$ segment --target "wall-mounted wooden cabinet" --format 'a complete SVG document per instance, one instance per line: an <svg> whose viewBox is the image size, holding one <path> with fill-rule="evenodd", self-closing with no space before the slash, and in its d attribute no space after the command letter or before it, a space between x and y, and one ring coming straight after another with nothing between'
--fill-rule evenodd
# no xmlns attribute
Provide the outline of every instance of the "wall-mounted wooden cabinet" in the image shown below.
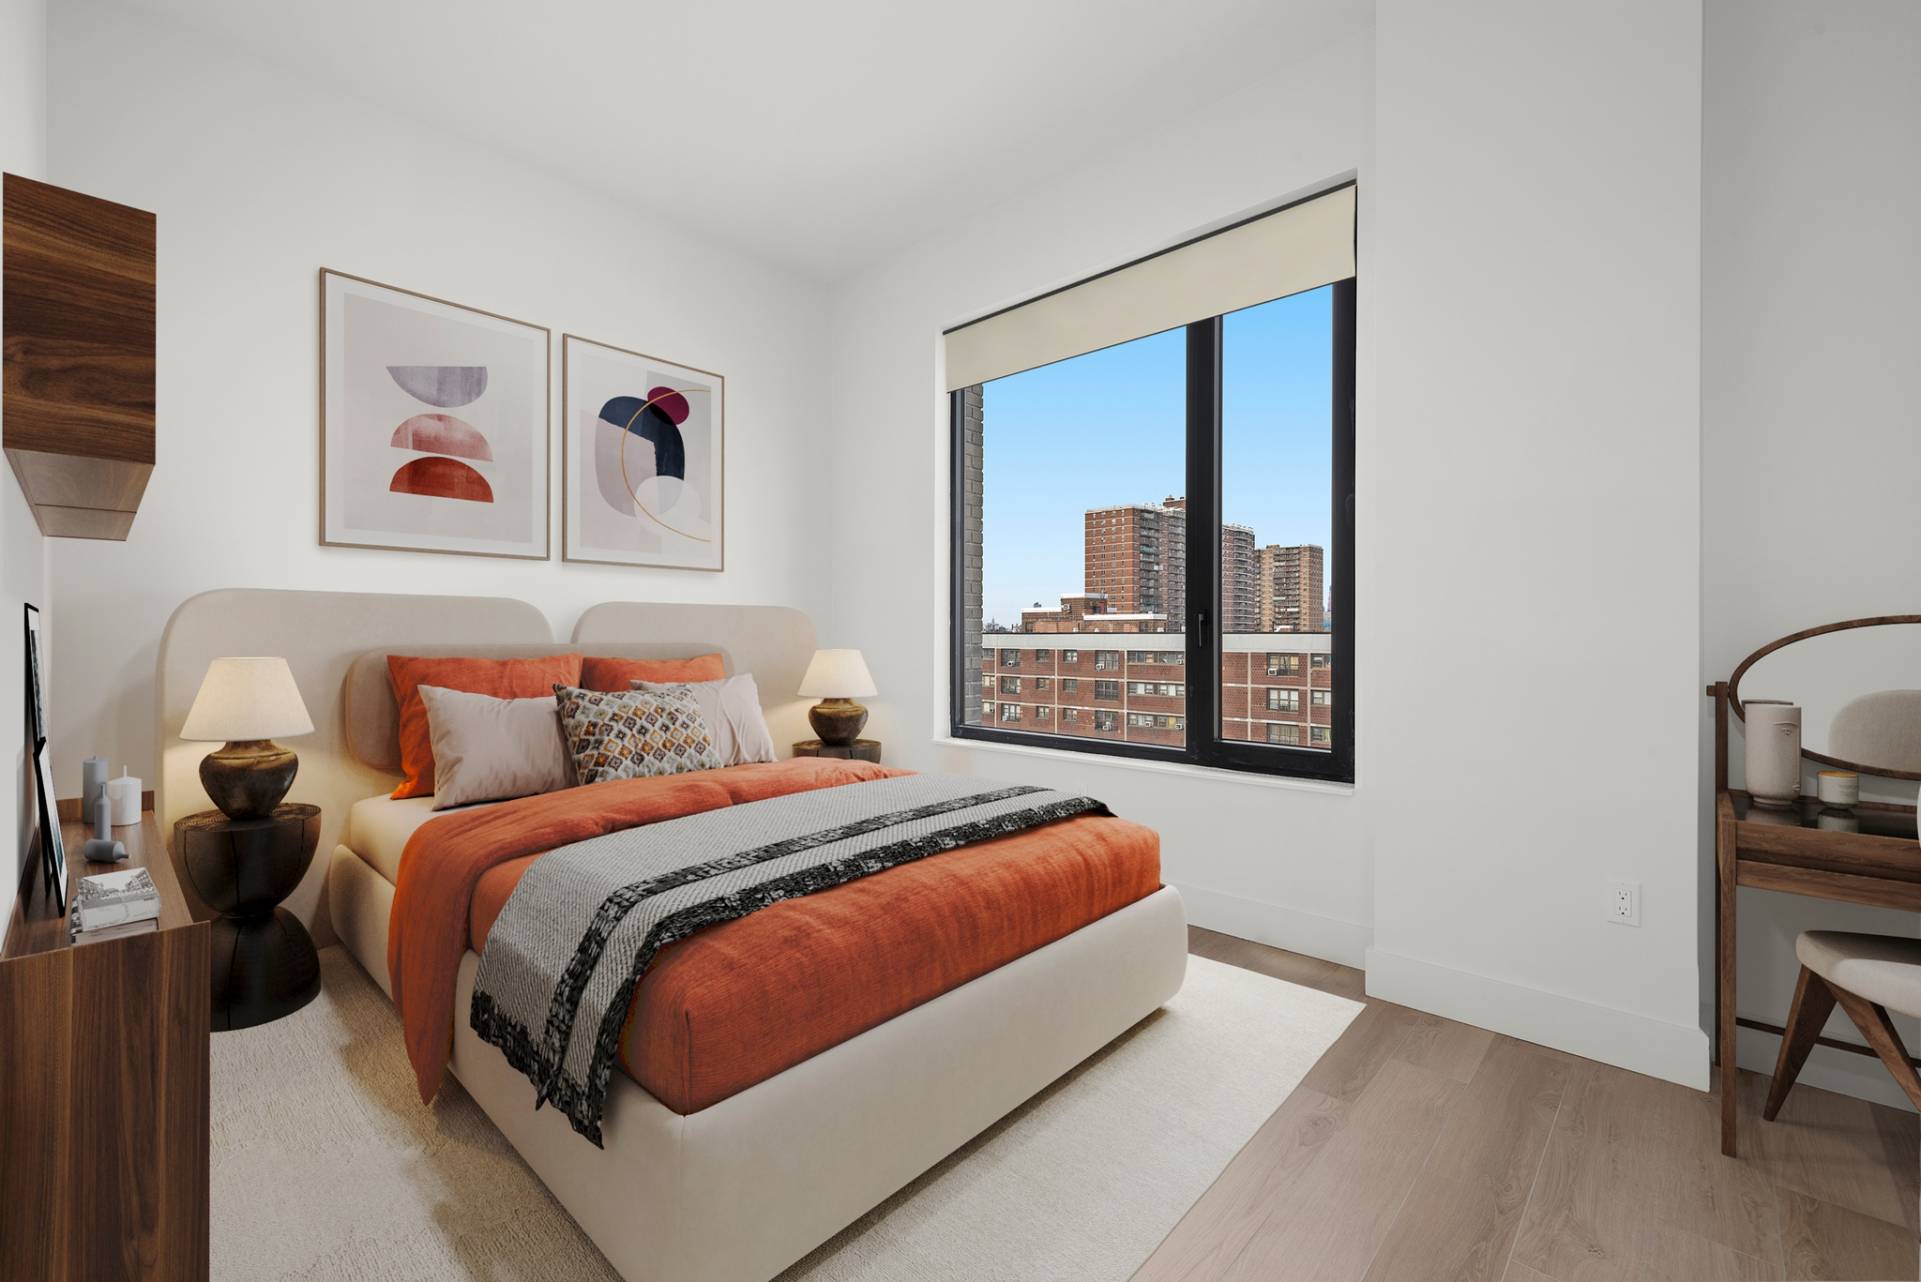
<svg viewBox="0 0 1921 1282"><path fill-rule="evenodd" d="M0 328L5 342L0 417L4 448L45 536L125 540L155 461L155 217L150 213L7 173L4 177L4 256L0 260Z"/></svg>

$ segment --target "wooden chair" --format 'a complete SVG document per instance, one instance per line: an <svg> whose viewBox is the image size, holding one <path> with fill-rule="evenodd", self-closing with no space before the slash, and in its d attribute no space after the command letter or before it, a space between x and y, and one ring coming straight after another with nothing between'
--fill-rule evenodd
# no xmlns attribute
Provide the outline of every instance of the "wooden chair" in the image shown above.
<svg viewBox="0 0 1921 1282"><path fill-rule="evenodd" d="M1797 937L1796 952L1801 968L1763 1117L1774 1120L1833 1008L1838 1002L1917 1108L1921 1110L1921 1079L1889 1017L1889 1010L1921 1017L1921 939L1834 931L1808 931Z"/></svg>

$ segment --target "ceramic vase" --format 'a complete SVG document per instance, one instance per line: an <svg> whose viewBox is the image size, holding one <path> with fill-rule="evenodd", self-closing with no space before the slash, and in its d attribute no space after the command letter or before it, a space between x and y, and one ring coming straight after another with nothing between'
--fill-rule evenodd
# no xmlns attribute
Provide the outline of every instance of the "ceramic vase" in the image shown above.
<svg viewBox="0 0 1921 1282"><path fill-rule="evenodd" d="M1745 774L1747 790L1756 805L1774 809L1785 809L1795 805L1800 793L1801 709L1792 703L1772 700L1750 700L1745 702Z"/></svg>

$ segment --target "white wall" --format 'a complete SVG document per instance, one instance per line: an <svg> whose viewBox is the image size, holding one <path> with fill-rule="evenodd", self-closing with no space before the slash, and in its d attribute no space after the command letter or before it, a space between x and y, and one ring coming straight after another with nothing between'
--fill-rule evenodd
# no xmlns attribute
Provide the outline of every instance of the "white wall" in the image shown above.
<svg viewBox="0 0 1921 1282"><path fill-rule="evenodd" d="M30 601L43 609L43 639L51 636L53 621L47 598L47 549L11 467L0 463L0 723L7 777L0 785L0 840L14 857L0 861L0 938L10 918L34 827L35 803L23 704L22 601ZM44 177L46 154L45 64L47 14L44 0L0 0L0 171L36 178Z"/></svg>
<svg viewBox="0 0 1921 1282"><path fill-rule="evenodd" d="M879 688L868 733L886 742L889 761L916 768L1019 777L1097 795L1162 833L1164 876L1186 893L1193 921L1357 964L1367 939L1369 853L1361 790L1318 788L1170 767L946 741L948 431L937 363L940 330L956 322L1180 240L1213 224L1360 170L1365 208L1371 101L1371 50L1365 29L1355 29L1329 47L1281 67L1264 83L1226 97L894 258L845 285L835 300L834 402L836 499L834 644L862 647Z"/></svg>
<svg viewBox="0 0 1921 1282"><path fill-rule="evenodd" d="M1920 205L1921 8L1905 0L1812 6L1803 0L1710 0L1707 9L1704 141L1702 682L1725 679L1743 656L1777 636L1842 618L1921 611L1921 506L1913 498L1921 467L1921 240L1914 231ZM1742 890L1739 977L1741 1014L1782 1023L1796 976L1792 939L1803 928L1840 928L1914 935L1916 916ZM1804 1074L1807 1081L1904 1105L1896 1085L1876 1061L1817 1048ZM1744 1030L1738 1061L1763 1072L1772 1067L1778 1040ZM1916 785L1882 781L1882 796L1911 803ZM1829 1034L1860 1040L1843 1016ZM1702 716L1703 754L1711 753L1708 721ZM1904 1035L1916 1046L1913 1021L1903 1021ZM1733 742L1737 780L1741 741Z"/></svg>
<svg viewBox="0 0 1921 1282"><path fill-rule="evenodd" d="M157 466L127 543L54 542L52 564L64 622L54 692L57 782L64 794L89 751L154 779L153 666L165 619L184 597L224 585L491 594L524 598L545 609L563 637L583 607L605 599L716 600L792 604L820 616L829 601L817 496L826 476L825 293L815 284L718 249L695 236L479 147L411 124L132 9L84 2L60 4L51 21L53 180L156 212L159 237ZM727 571L715 574L561 564L556 501L553 562L324 548L317 546L317 270L323 265L542 324L574 333L721 372L727 377ZM559 351L553 390L555 479L559 471Z"/></svg>
<svg viewBox="0 0 1921 1282"><path fill-rule="evenodd" d="M1690 641L1697 628L1700 501L1699 365L1701 16L1698 3L1652 0L1600 5L1384 0L1377 6L1376 447L1376 538L1365 594L1370 684L1364 766L1378 797L1370 993L1676 1081L1706 1085L1708 1051L1697 1008L1697 668ZM1640 882L1643 925L1635 930L1603 921L1605 879Z"/></svg>
<svg viewBox="0 0 1921 1282"><path fill-rule="evenodd" d="M1699 518L1699 10L1654 2L1580 10L1489 3L1476 13L1383 3L1369 30L897 257L843 288L836 301L837 475L856 499L836 531L836 629L870 655L881 691L873 730L906 765L1025 777L1092 792L1162 831L1165 876L1185 892L1195 922L1370 968L1369 986L1387 997L1676 1079L1705 1085L1707 1054L1696 1003L1696 656ZM1362 197L1358 478L1358 783L1350 792L946 741L946 422L936 358L941 327L1172 242L1239 213L1353 171ZM1644 926L1608 926L1600 913L1608 875L1643 884Z"/></svg>

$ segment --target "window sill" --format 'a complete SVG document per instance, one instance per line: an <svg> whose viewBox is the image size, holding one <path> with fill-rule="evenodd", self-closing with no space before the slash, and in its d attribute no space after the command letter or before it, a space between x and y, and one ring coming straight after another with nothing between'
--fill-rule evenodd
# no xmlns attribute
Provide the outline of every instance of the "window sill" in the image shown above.
<svg viewBox="0 0 1921 1282"><path fill-rule="evenodd" d="M938 734L933 743L938 748L953 748L1030 757L1100 768L1117 768L1232 785L1350 797L1356 791L1355 784L1193 765L1183 762L1168 762L1056 749L1035 745L1003 743Z"/></svg>

